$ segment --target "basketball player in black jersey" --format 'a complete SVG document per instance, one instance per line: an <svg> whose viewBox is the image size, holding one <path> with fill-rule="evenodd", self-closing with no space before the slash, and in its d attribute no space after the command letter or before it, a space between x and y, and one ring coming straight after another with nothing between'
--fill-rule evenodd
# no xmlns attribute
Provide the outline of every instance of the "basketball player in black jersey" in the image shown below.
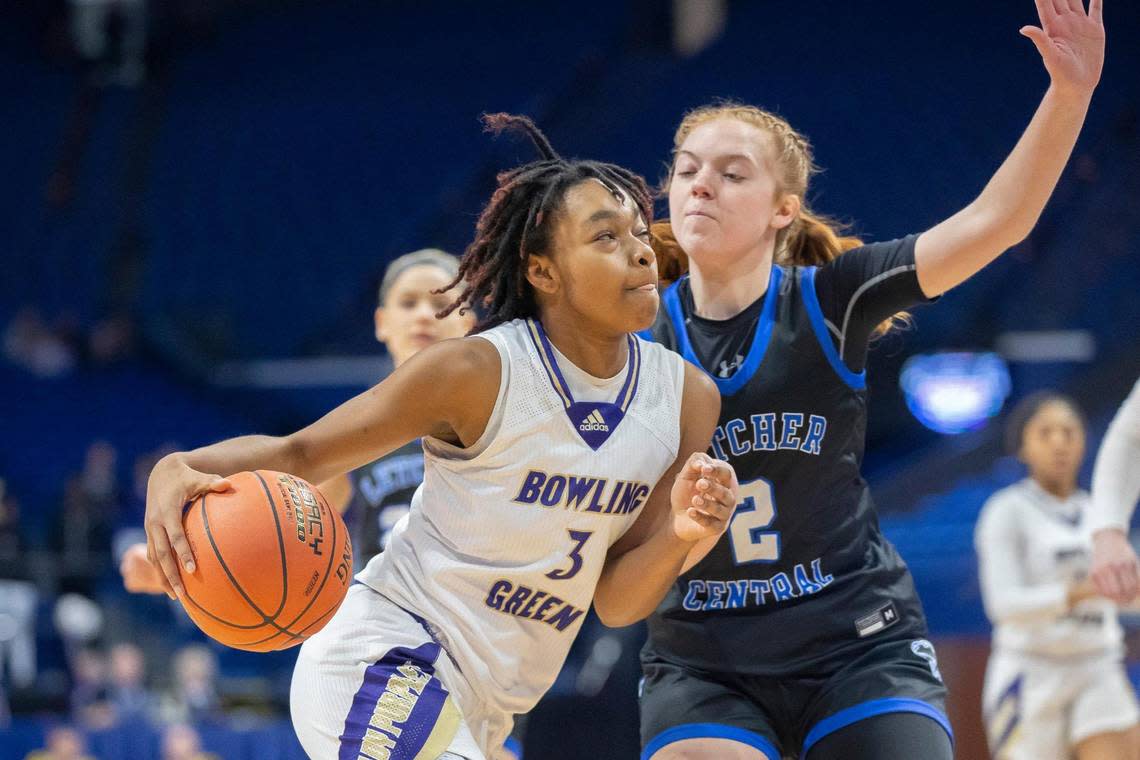
<svg viewBox="0 0 1140 760"><path fill-rule="evenodd" d="M711 449L739 473L743 500L728 530L707 555L697 546L687 569L650 620L641 701L643 758L862 760L951 759L953 738L944 707L945 692L911 575L892 545L883 537L861 470L866 422L865 364L868 341L900 311L936 297L969 277L1030 233L1073 148L1102 67L1104 42L1100 0L1085 13L1080 0L1037 0L1042 28L1022 28L1038 49L1052 82L1020 142L973 203L925 233L869 246L839 235L803 203L812 166L809 145L784 120L756 108L724 103L688 113L678 129L669 181L671 222L655 227L662 272L670 257L687 262L689 272L666 292L652 335L710 373L722 392L722 412Z"/></svg>

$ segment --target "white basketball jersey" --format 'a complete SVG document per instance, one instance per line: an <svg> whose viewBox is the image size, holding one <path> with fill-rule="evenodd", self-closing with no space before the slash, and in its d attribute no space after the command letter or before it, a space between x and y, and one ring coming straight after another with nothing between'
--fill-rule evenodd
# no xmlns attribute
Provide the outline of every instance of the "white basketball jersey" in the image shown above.
<svg viewBox="0 0 1140 760"><path fill-rule="evenodd" d="M1123 641L1115 606L1105 599L1086 600L1071 611L1067 609L1067 590L1070 583L1087 575L1091 552L1091 536L1084 522L1090 494L1080 489L1063 501L1047 492L1029 477L992 495L981 512L976 532L983 600L994 627L994 647L1004 651L1054 657L1107 654L1120 650Z"/></svg>
<svg viewBox="0 0 1140 760"><path fill-rule="evenodd" d="M411 511L387 550L372 560L357 579L424 619L481 697L513 714L528 711L552 684L589 607L609 548L642 513L651 490L678 456L684 360L658 345L630 336L630 357L625 370L607 381L591 377L560 356L535 320L514 320L480 334L500 351L503 378L492 416L481 439L466 450L425 437L425 481L413 498Z"/></svg>

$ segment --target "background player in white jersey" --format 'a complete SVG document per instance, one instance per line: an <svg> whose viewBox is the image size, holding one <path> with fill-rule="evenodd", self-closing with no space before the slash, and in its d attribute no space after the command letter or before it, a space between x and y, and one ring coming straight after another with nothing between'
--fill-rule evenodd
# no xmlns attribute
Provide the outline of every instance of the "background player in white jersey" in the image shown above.
<svg viewBox="0 0 1140 760"><path fill-rule="evenodd" d="M653 204L642 178L611 164L560 159L529 120L501 115L487 118L491 128L526 128L544 158L502 174L453 282L466 284L455 306L479 304L485 311L473 337L443 342L422 351L374 388L289 437L249 436L170 456L155 466L148 491L148 551L180 594L180 572L195 572L180 520L182 503L198 494L228 487L222 475L254 468L281 469L320 483L415 438L425 439L425 483L387 549L368 565L330 625L303 645L294 676L291 711L301 742L311 756L364 758L499 757L514 714L529 709L553 681L589 604L610 626L632 623L652 612L697 542L721 534L740 494L731 469L705 455L720 408L713 384L674 354L628 334L651 325L658 307L656 263L647 235Z"/></svg>
<svg viewBox="0 0 1140 760"><path fill-rule="evenodd" d="M983 600L994 627L993 648L986 675L983 704L991 753L1001 760L1066 760L1122 760L1140 757L1137 726L1140 710L1122 664L1123 636L1114 604L1099 594L1087 576L1090 549L1089 494L1076 485L1085 447L1085 425L1079 409L1069 398L1045 391L1025 398L1012 412L1007 427L1007 447L1028 466L1028 477L994 494L983 509L975 532Z"/></svg>
<svg viewBox="0 0 1140 760"><path fill-rule="evenodd" d="M1100 593L1121 604L1133 602L1140 591L1140 565L1136 553L1127 538L1130 523L1140 492L1140 381L1138 381L1110 424L1096 460L1092 485L1092 502L1088 523L1093 536L1093 558L1091 576Z"/></svg>
<svg viewBox="0 0 1140 760"><path fill-rule="evenodd" d="M442 340L464 336L474 325L473 314L454 311L441 320L435 314L448 306L451 299L441 292L457 275L459 258L440 250L428 248L405 254L390 262L384 272L378 291L378 302L372 316L375 338L387 349L395 369L421 350ZM362 467L318 485L330 505L344 515L353 540L354 556L360 570L371 557L382 549L393 526L409 509L412 494L423 478L423 453L418 441L409 443ZM163 575L147 561L145 543L138 543L124 552L120 565L125 587L131 592L159 594L164 592Z"/></svg>

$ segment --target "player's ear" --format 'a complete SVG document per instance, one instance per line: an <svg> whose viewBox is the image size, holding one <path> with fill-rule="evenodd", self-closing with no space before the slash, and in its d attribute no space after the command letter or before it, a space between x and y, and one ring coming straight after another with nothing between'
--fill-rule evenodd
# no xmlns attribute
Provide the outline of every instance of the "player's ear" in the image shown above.
<svg viewBox="0 0 1140 760"><path fill-rule="evenodd" d="M554 266L551 257L541 254L530 254L527 259L526 278L535 290L543 293L550 294L557 292L560 282L558 272Z"/></svg>
<svg viewBox="0 0 1140 760"><path fill-rule="evenodd" d="M377 341L381 343L386 343L389 337L385 329L385 325L384 314L385 310L383 306L377 306L374 312L374 333Z"/></svg>
<svg viewBox="0 0 1140 760"><path fill-rule="evenodd" d="M798 195L789 193L782 196L775 210L774 216L772 220L771 226L777 229L782 229L787 227L799 216L802 206L802 199Z"/></svg>

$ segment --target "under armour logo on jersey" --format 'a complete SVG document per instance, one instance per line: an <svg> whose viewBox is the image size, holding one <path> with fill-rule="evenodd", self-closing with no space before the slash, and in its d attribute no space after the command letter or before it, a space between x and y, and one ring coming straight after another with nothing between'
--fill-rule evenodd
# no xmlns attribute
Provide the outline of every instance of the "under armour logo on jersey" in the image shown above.
<svg viewBox="0 0 1140 760"><path fill-rule="evenodd" d="M910 648L915 655L926 661L933 676L941 682L943 680L938 667L936 652L931 642L925 639L919 639L911 642Z"/></svg>
<svg viewBox="0 0 1140 760"><path fill-rule="evenodd" d="M720 361L719 366L718 376L722 378L729 378L733 373L742 363L745 357L741 354L737 354L732 362L725 360Z"/></svg>
<svg viewBox="0 0 1140 760"><path fill-rule="evenodd" d="M595 408L582 422L579 426L579 430L584 431L594 431L609 432L610 428L603 417L599 409Z"/></svg>

